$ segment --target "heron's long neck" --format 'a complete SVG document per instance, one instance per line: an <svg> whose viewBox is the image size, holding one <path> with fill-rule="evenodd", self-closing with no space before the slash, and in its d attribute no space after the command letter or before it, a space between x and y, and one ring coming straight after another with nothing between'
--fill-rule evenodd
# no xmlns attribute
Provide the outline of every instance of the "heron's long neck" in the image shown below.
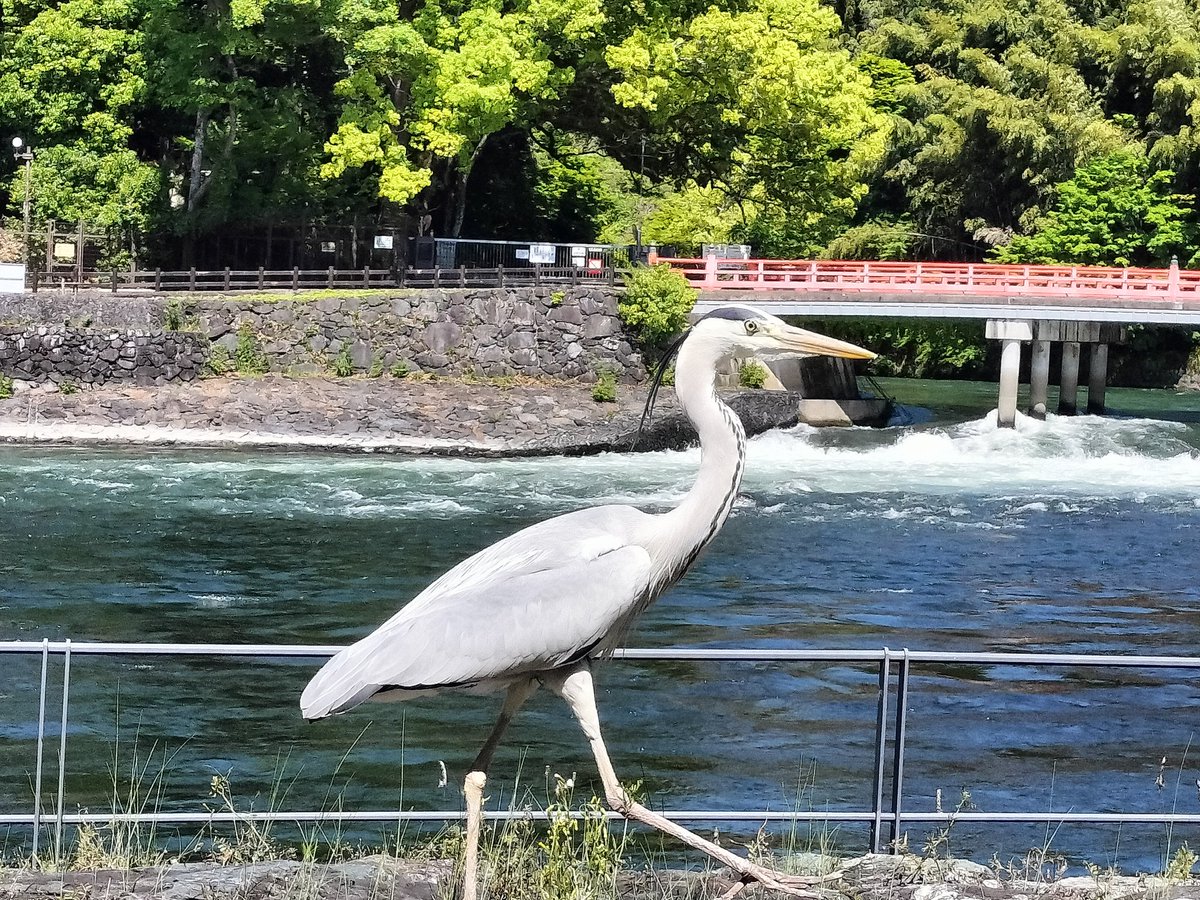
<svg viewBox="0 0 1200 900"><path fill-rule="evenodd" d="M676 552L687 552L693 558L721 527L730 512L742 479L745 457L745 432L737 415L717 397L715 389L716 367L720 360L715 350L701 342L684 342L676 366L676 391L683 410L698 432L701 448L701 464L694 485L680 504L665 517L670 527L664 530L671 534Z"/></svg>

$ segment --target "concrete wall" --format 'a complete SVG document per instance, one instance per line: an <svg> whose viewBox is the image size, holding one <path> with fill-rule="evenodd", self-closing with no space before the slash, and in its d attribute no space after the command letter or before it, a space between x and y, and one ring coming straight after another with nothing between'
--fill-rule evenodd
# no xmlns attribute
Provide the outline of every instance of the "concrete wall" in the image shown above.
<svg viewBox="0 0 1200 900"><path fill-rule="evenodd" d="M0 324L8 328L13 352L0 358L0 373L30 380L102 381L120 377L153 382L194 376L176 364L153 371L136 365L132 376L127 366L97 367L100 353L116 348L118 360L168 358L168 346L206 353L219 344L232 354L241 328L251 335L273 371L299 375L329 372L348 356L353 371L390 370L399 363L409 370L446 375L475 374L492 376L512 374L590 380L602 369L615 370L624 380L645 380L645 366L617 317L617 292L599 287L519 287L504 289L405 291L356 297L309 299L303 293L278 301L185 295L128 297L104 293L41 292L27 295L0 294ZM118 331L129 345L111 346ZM45 367L49 352L55 352L54 366Z"/></svg>

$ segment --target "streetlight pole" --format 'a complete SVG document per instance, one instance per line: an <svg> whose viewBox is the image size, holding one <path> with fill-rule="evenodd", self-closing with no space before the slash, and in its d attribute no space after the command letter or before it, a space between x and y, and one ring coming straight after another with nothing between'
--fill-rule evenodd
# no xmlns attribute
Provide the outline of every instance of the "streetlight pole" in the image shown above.
<svg viewBox="0 0 1200 900"><path fill-rule="evenodd" d="M29 266L29 260L31 237L31 165L34 158L34 153L21 137L13 137L12 142L14 159L24 162L24 192L23 215L24 239L24 262L27 270Z"/></svg>

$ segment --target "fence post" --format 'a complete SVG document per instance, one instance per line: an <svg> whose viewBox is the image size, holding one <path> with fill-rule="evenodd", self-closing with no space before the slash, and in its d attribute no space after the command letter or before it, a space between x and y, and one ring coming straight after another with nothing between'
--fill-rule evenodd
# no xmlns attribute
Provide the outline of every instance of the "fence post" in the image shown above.
<svg viewBox="0 0 1200 900"><path fill-rule="evenodd" d="M459 265L459 288L465 288L466 284L465 269L466 269L465 265Z"/></svg>
<svg viewBox="0 0 1200 900"><path fill-rule="evenodd" d="M195 292L196 288L196 269L193 265L189 270L189 292Z"/></svg>
<svg viewBox="0 0 1200 900"><path fill-rule="evenodd" d="M870 852L877 854L881 852L882 844L882 829L885 752L886 742L886 726L888 718L888 697L891 666L890 650L884 646L879 671L879 686L876 731L876 744L872 806L873 818L870 829Z"/></svg>
<svg viewBox="0 0 1200 900"><path fill-rule="evenodd" d="M155 271L154 288L156 292L161 290L162 271L160 267L156 267Z"/></svg>
<svg viewBox="0 0 1200 900"><path fill-rule="evenodd" d="M292 291L298 291L299 287L299 267L295 266L294 265L292 275Z"/></svg>
<svg viewBox="0 0 1200 900"><path fill-rule="evenodd" d="M117 293L118 287L118 272L114 269L111 274L111 290L113 294Z"/></svg>
<svg viewBox="0 0 1200 900"><path fill-rule="evenodd" d="M258 269L258 286L259 290L263 289L265 280L265 276L264 267L260 266Z"/></svg>
<svg viewBox="0 0 1200 900"><path fill-rule="evenodd" d="M713 254L709 254L704 261L704 270L703 287L713 289L717 287L718 283L718 276L717 257Z"/></svg>
<svg viewBox="0 0 1200 900"><path fill-rule="evenodd" d="M1178 260L1174 254L1171 259L1168 276L1168 294L1171 299L1178 299L1180 280L1180 274Z"/></svg>
<svg viewBox="0 0 1200 900"><path fill-rule="evenodd" d="M498 282L498 286L502 288L505 286L505 270L502 264L497 268Z"/></svg>
<svg viewBox="0 0 1200 900"><path fill-rule="evenodd" d="M224 290L229 292L231 285L231 269L227 265L224 269Z"/></svg>
<svg viewBox="0 0 1200 900"><path fill-rule="evenodd" d="M616 275L617 271L615 263L610 260L610 264L607 268L607 276L608 286L613 287L616 285Z"/></svg>
<svg viewBox="0 0 1200 900"><path fill-rule="evenodd" d="M541 263L534 263L534 285L541 285Z"/></svg>
<svg viewBox="0 0 1200 900"><path fill-rule="evenodd" d="M369 266L363 268L362 272L363 276L363 283L364 287L369 287L370 283L370 271Z"/></svg>
<svg viewBox="0 0 1200 900"><path fill-rule="evenodd" d="M84 238L85 238L83 221L81 219L78 225L78 237L76 249L76 285L81 286L83 282L83 260Z"/></svg>
<svg viewBox="0 0 1200 900"><path fill-rule="evenodd" d="M330 265L327 269L327 287L332 290L334 286L334 267Z"/></svg>

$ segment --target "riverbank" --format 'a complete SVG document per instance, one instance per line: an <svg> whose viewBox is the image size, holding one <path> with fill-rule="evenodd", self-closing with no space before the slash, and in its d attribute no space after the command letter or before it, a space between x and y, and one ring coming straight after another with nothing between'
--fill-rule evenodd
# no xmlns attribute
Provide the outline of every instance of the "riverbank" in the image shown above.
<svg viewBox="0 0 1200 900"><path fill-rule="evenodd" d="M27 444L56 443L87 446L139 446L321 450L490 457L586 454L631 449L649 389L618 384L616 402L596 402L590 385L534 379L299 378L269 375L256 378L208 378L189 383L144 387L113 384L72 393L31 387L0 403L0 442ZM725 395L751 434L798 423L798 396L789 392L744 391ZM681 448L695 441L695 434L680 412L672 390L661 391L654 421L637 446L639 450Z"/></svg>
<svg viewBox="0 0 1200 900"><path fill-rule="evenodd" d="M434 900L453 896L455 865L449 860L407 860L386 856L372 856L344 862L327 864L275 861L238 865L194 863L126 870L47 872L24 869L0 869L0 899L59 900L84 897L94 900L323 900ZM1077 900L1169 900L1196 896L1200 885L1195 879L1149 875L1127 876L1100 869L1086 876L1063 877L1053 861L986 866L964 860L920 857L914 854L868 856L842 860L801 853L792 869L802 872L828 871L831 863L839 868L816 892L829 900ZM622 900L707 900L725 895L735 884L728 871L629 870L617 873L610 897ZM776 896L751 887L746 896Z"/></svg>

